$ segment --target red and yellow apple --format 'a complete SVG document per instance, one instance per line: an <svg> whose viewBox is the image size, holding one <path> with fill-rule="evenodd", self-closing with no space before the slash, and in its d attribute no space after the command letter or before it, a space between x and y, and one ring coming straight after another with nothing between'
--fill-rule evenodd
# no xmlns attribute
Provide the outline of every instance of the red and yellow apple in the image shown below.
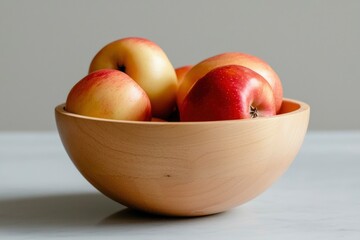
<svg viewBox="0 0 360 240"><path fill-rule="evenodd" d="M92 61L89 68L89 73L101 69L116 69L125 72L141 86L147 94L151 102L152 108L152 112L154 117L164 118L171 114L176 104L176 94L178 86L175 70L164 51L156 44L148 39L133 37L129 37L112 42L103 47L95 56Z"/></svg>
<svg viewBox="0 0 360 240"><path fill-rule="evenodd" d="M281 82L276 72L272 69L270 65L261 59L257 57L248 54L236 52L228 52L211 57L202 61L191 68L184 78L179 87L177 95L177 103L180 107L186 96L197 81L210 71L218 67L228 65L240 65L248 68L256 72L262 76L270 85L274 93L275 100L276 104L276 111L279 111L282 103L283 94L283 90Z"/></svg>
<svg viewBox="0 0 360 240"><path fill-rule="evenodd" d="M214 121L221 120L244 119L272 116L276 114L276 106L273 91L269 83L260 75L251 69L238 65L229 65L215 68L197 81L186 96L180 108L180 121Z"/></svg>
<svg viewBox="0 0 360 240"><path fill-rule="evenodd" d="M192 65L184 65L186 66L179 67L175 69L176 74L177 76L178 84L182 84L181 83L183 80L188 71L192 68Z"/></svg>
<svg viewBox="0 0 360 240"><path fill-rule="evenodd" d="M102 118L121 120L151 121L151 103L145 91L133 80L126 74L120 71L111 69L103 69L91 73L75 84L69 93L66 100L65 109L69 112L87 116Z"/></svg>

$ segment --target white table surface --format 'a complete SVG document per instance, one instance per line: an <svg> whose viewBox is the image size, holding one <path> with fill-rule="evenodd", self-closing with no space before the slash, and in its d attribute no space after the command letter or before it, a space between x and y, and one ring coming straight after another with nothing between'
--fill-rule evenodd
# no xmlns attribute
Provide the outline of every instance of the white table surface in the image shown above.
<svg viewBox="0 0 360 240"><path fill-rule="evenodd" d="M308 132L300 152L287 172L267 191L250 202L224 213L200 218L179 218L157 217L132 211L97 192L78 172L68 157L59 139L57 132L0 133L0 239L180 239L285 239L289 240L306 239L360 239L360 131L356 132Z"/></svg>

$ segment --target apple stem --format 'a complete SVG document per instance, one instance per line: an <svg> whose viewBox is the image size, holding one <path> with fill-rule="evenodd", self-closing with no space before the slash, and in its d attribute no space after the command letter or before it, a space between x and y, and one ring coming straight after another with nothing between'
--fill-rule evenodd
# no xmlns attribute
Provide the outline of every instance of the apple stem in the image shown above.
<svg viewBox="0 0 360 240"><path fill-rule="evenodd" d="M119 66L118 65L118 70L125 73L126 67L123 65Z"/></svg>
<svg viewBox="0 0 360 240"><path fill-rule="evenodd" d="M251 104L250 109L250 114L251 118L257 118L258 116L258 111L256 107L253 107Z"/></svg>

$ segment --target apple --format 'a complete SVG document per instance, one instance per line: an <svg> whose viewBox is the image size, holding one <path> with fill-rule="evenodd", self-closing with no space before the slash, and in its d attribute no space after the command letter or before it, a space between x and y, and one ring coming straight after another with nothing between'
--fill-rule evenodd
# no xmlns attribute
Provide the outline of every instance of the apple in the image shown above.
<svg viewBox="0 0 360 240"><path fill-rule="evenodd" d="M184 100L187 94L197 81L211 70L218 67L228 65L240 65L248 68L256 72L261 75L264 79L268 81L273 90L275 98L276 106L276 111L279 111L282 103L283 95L283 91L282 84L277 74L271 67L268 63L257 57L248 54L237 52L228 52L211 57L204 60L197 64L188 72L183 80L179 86L177 97L177 103L179 107Z"/></svg>
<svg viewBox="0 0 360 240"><path fill-rule="evenodd" d="M167 121L160 118L153 117L151 120L151 122L167 122Z"/></svg>
<svg viewBox="0 0 360 240"><path fill-rule="evenodd" d="M221 120L244 119L272 116L276 114L276 108L274 95L270 84L260 75L251 69L238 65L228 65L213 69L195 83L180 107L180 117L181 121L214 121Z"/></svg>
<svg viewBox="0 0 360 240"><path fill-rule="evenodd" d="M179 67L175 69L176 74L177 76L178 84L182 84L181 83L187 73L192 67L192 65L184 65L186 66Z"/></svg>
<svg viewBox="0 0 360 240"><path fill-rule="evenodd" d="M133 80L126 74L120 71L111 69L103 69L91 73L75 84L68 94L65 106L65 109L69 112L82 115L94 117L121 120L151 121L151 103L145 91Z"/></svg>
<svg viewBox="0 0 360 240"><path fill-rule="evenodd" d="M141 86L148 95L152 105L152 113L154 117L164 118L171 114L176 104L176 94L178 86L176 74L175 70L164 51L157 45L153 42L147 39L135 37L128 37L112 42L103 47L95 56L92 61L89 68L89 73L101 69L116 69L125 72Z"/></svg>

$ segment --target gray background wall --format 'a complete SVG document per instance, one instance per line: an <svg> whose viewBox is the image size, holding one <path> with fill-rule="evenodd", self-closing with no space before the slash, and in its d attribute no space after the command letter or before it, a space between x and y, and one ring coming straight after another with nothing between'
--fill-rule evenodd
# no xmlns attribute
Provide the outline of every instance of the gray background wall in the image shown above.
<svg viewBox="0 0 360 240"><path fill-rule="evenodd" d="M312 108L310 129L314 130L335 129L333 130L360 129L359 93L360 83L359 59L360 55L360 1L322 1L318 0L296 1L279 0L247 1L184 0L178 1L143 0L115 1L10 1L0 0L0 130L55 130L53 109L58 104L64 102L71 87L86 74L90 61L96 52L107 43L116 39L129 36L140 36L148 38L160 45L168 55L175 67L187 64L193 64L207 57L227 51L242 51L261 57L272 65L282 79L285 96L308 102Z"/></svg>

